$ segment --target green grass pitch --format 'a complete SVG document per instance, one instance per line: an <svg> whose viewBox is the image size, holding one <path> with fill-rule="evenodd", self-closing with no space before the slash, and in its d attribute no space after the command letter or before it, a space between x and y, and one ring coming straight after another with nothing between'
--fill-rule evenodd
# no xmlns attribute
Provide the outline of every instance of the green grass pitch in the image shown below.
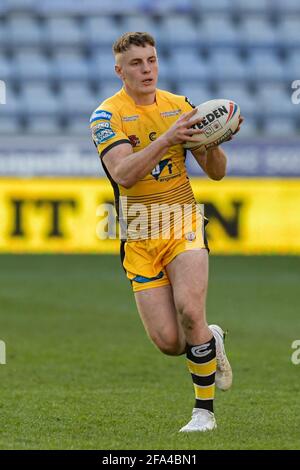
<svg viewBox="0 0 300 470"><path fill-rule="evenodd" d="M300 401L299 391L300 367L291 363L292 341L300 339L299 296L300 258L293 257L210 257L210 284L208 300L208 319L210 323L219 323L228 329L227 349L234 371L234 387L226 393L217 391L215 405L218 429L211 433L182 435L177 430L189 420L194 400L192 383L183 357L167 357L158 352L146 336L137 314L130 286L121 269L118 256L20 256L2 255L1 260L0 285L0 339L5 341L7 350L7 364L0 367L0 449L263 449L300 449L299 433Z"/></svg>

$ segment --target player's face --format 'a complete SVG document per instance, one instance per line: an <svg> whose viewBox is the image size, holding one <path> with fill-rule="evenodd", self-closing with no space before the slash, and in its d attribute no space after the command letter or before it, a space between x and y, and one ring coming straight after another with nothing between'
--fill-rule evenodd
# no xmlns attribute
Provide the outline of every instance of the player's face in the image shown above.
<svg viewBox="0 0 300 470"><path fill-rule="evenodd" d="M132 93L140 95L143 94L150 94L155 92L158 75L158 64L156 50L153 46L147 45L145 47L141 47L132 45L129 50L117 55L116 60L116 72L123 81L125 85Z"/></svg>

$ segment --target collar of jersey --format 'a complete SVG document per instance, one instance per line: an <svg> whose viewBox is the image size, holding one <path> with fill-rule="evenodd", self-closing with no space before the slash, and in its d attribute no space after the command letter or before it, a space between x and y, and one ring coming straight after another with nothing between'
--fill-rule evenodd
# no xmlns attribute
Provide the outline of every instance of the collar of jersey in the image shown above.
<svg viewBox="0 0 300 470"><path fill-rule="evenodd" d="M160 90L156 89L156 103L154 103L150 105L137 105L134 101L132 97L128 95L124 87L122 87L121 92L122 95L127 98L128 101L137 108L142 110L149 111L155 110L159 106L161 99L160 101L160 96L159 91Z"/></svg>

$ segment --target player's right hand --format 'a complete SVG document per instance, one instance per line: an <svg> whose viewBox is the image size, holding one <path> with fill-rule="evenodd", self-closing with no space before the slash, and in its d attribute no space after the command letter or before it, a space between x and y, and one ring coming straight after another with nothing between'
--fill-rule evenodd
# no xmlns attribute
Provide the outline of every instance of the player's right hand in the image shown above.
<svg viewBox="0 0 300 470"><path fill-rule="evenodd" d="M187 113L183 113L179 118L162 136L170 147L177 144L182 144L188 141L193 141L197 142L197 137L192 137L205 132L204 131L193 127L195 124L200 123L202 119L195 117L197 111L197 107L191 111Z"/></svg>

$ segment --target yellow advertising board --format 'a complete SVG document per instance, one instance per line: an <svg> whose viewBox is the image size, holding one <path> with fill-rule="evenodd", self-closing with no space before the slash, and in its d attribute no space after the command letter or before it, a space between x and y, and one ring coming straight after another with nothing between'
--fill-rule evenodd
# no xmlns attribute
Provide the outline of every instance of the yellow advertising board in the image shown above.
<svg viewBox="0 0 300 470"><path fill-rule="evenodd" d="M49 179L45 178L23 179L4 179L0 179L0 252L9 253L117 253L119 249L119 239L103 239L107 228L103 211L103 204L107 204L108 212L113 201L113 191L108 181L103 179ZM226 178L222 181L217 182L206 179L191 179L197 202L205 203L205 214L210 220L207 231L211 252L221 254L300 253L300 179L246 179ZM112 238L114 230L110 228Z"/></svg>

